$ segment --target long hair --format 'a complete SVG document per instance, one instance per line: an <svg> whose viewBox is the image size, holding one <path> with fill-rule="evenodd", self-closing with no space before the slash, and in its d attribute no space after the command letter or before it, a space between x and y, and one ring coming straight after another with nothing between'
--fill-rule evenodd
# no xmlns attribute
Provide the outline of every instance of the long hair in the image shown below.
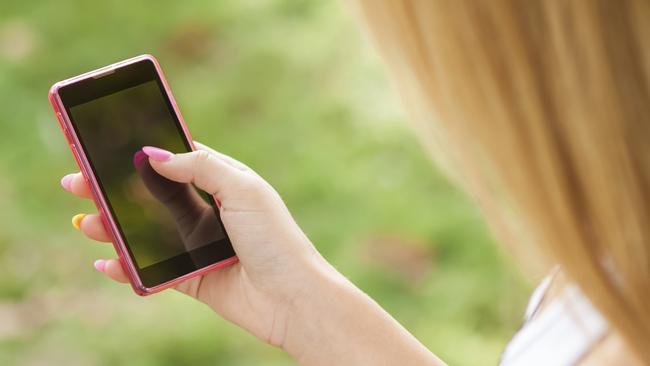
<svg viewBox="0 0 650 366"><path fill-rule="evenodd" d="M392 1L354 0L353 4L363 19L424 139L434 152L444 153L447 163L453 165L503 241L526 252L540 253L560 265L567 276L580 287L642 362L650 364L650 223L650 1L493 0L489 1L453 0L398 0Z"/></svg>

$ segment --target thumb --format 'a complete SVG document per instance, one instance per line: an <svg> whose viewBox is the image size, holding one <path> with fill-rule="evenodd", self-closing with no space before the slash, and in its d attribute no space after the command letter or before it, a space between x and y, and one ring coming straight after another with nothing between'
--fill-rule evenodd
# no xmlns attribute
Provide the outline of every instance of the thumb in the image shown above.
<svg viewBox="0 0 650 366"><path fill-rule="evenodd" d="M194 183L197 187L221 200L228 190L228 187L241 178L242 172L210 152L205 150L199 150L186 153L176 154L156 147L146 146L141 149L149 158L150 164L155 171L164 177L173 181L184 183Z"/></svg>

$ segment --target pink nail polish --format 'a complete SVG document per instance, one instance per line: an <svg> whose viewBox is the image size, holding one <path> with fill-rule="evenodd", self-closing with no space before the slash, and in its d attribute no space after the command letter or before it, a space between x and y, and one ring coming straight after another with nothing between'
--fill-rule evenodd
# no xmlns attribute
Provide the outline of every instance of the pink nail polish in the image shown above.
<svg viewBox="0 0 650 366"><path fill-rule="evenodd" d="M106 264L106 261L102 259L99 259L94 262L94 266L97 271L102 272L103 272Z"/></svg>
<svg viewBox="0 0 650 366"><path fill-rule="evenodd" d="M69 191L71 190L71 182L74 176L74 174L67 174L62 178L60 182L62 187L66 190Z"/></svg>
<svg viewBox="0 0 650 366"><path fill-rule="evenodd" d="M152 159L156 161L166 161L170 160L173 155L174 154L166 150L155 147L149 146L144 146L142 149L143 152Z"/></svg>
<svg viewBox="0 0 650 366"><path fill-rule="evenodd" d="M147 159L147 155L141 150L138 150L134 155L133 159L133 163L136 168L139 167L142 162L146 159Z"/></svg>

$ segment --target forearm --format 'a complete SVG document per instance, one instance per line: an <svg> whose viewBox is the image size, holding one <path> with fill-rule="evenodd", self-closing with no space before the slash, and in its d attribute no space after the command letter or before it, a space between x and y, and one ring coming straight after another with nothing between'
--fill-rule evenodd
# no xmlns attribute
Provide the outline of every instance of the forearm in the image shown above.
<svg viewBox="0 0 650 366"><path fill-rule="evenodd" d="M283 348L302 365L308 366L325 365L445 365L373 300L332 269L317 270L312 288L306 296L298 301L290 318Z"/></svg>

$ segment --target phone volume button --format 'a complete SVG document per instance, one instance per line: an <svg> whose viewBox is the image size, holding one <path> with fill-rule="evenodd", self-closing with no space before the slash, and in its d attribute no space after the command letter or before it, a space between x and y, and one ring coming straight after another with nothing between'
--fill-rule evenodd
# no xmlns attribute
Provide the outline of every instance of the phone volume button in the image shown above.
<svg viewBox="0 0 650 366"><path fill-rule="evenodd" d="M60 124L63 129L67 132L67 128L64 122L63 116L62 116L61 112L56 112L56 117Z"/></svg>
<svg viewBox="0 0 650 366"><path fill-rule="evenodd" d="M81 170L82 167L81 162L81 161L76 145L73 143L71 141L69 145L70 147L74 157L78 164Z"/></svg>
<svg viewBox="0 0 650 366"><path fill-rule="evenodd" d="M69 131L65 124L61 113L60 112L56 112L57 118L59 122L65 136L69 144L72 144L72 139Z"/></svg>
<svg viewBox="0 0 650 366"><path fill-rule="evenodd" d="M79 167L83 177L86 183L90 186L89 181L89 173L85 166L82 162L82 160L76 145L73 143L70 144L71 149Z"/></svg>

